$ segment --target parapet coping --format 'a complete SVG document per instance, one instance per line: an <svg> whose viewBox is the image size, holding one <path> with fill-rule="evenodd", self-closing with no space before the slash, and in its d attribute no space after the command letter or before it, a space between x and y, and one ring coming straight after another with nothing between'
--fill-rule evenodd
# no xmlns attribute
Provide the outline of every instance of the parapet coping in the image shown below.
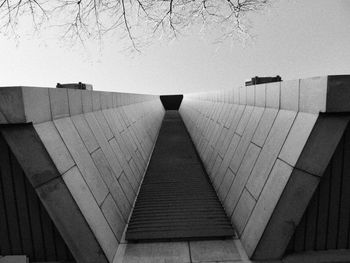
<svg viewBox="0 0 350 263"><path fill-rule="evenodd" d="M216 102L256 106L305 112L317 114L321 112L325 113L346 112L350 112L350 75L331 75L324 76L292 80L247 86L237 87L226 89L196 93L184 94L184 99L191 99Z"/></svg>
<svg viewBox="0 0 350 263"><path fill-rule="evenodd" d="M35 124L49 121L57 119L95 111L120 107L152 100L159 100L159 96L154 95L112 92L99 91L81 90L76 89L31 87L23 86L14 86L12 87L0 87L0 124L19 123L27 123L31 122Z"/></svg>

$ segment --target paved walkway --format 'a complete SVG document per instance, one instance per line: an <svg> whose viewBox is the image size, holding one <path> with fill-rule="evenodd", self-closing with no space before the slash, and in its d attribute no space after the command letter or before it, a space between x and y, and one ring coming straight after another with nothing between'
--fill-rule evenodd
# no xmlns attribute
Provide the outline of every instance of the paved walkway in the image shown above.
<svg viewBox="0 0 350 263"><path fill-rule="evenodd" d="M167 111L165 115L150 163L140 190L126 234L126 240L130 241L159 240L191 240L203 238L213 238L232 237L234 233L232 227L202 166L182 120L177 111Z"/></svg>

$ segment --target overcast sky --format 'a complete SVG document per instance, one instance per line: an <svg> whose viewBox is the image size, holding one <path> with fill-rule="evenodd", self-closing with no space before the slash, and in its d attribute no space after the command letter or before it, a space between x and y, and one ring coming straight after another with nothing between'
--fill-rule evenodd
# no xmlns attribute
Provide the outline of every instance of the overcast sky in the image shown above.
<svg viewBox="0 0 350 263"><path fill-rule="evenodd" d="M284 80L334 74L350 74L350 0L277 0L272 9L261 14L255 14L251 19L255 38L244 46L237 43L233 45L229 41L219 45L212 44L213 38L209 35L204 38L198 34L183 37L171 43L163 43L159 41L139 54L132 57L121 52L117 38L106 40L101 51L98 44L90 44L87 52L77 47L71 48L57 44L57 40L51 40L46 38L32 39L28 36L22 38L16 48L15 41L1 38L0 86L26 85L35 86L54 87L57 83L84 82L93 84L95 90L161 94L170 94L200 91L244 85L244 81L254 76L271 76L280 75Z"/></svg>

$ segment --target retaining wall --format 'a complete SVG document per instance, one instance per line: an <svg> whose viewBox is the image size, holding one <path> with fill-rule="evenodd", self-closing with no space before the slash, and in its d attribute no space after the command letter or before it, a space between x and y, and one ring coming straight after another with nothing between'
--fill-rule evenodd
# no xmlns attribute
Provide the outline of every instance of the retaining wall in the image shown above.
<svg viewBox="0 0 350 263"><path fill-rule="evenodd" d="M207 93L185 94L180 108L180 112L195 145L219 197L249 256L254 259L277 259L283 257L286 248L324 172L348 124L350 107L350 76L326 76L322 77L240 87Z"/></svg>
<svg viewBox="0 0 350 263"><path fill-rule="evenodd" d="M77 262L112 262L120 241L142 178L144 174L163 118L164 110L158 96L78 90L23 87L0 88L0 131L18 161L73 255Z"/></svg>

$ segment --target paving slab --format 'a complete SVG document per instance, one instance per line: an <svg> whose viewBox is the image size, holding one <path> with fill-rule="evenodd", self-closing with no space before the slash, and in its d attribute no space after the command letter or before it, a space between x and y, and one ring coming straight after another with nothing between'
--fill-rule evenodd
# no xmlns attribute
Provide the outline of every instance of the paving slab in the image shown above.
<svg viewBox="0 0 350 263"><path fill-rule="evenodd" d="M226 240L218 240L196 241L191 241L190 244L191 258L193 263L201 262L205 262L232 261L242 259L236 247L233 239L228 239Z"/></svg>

